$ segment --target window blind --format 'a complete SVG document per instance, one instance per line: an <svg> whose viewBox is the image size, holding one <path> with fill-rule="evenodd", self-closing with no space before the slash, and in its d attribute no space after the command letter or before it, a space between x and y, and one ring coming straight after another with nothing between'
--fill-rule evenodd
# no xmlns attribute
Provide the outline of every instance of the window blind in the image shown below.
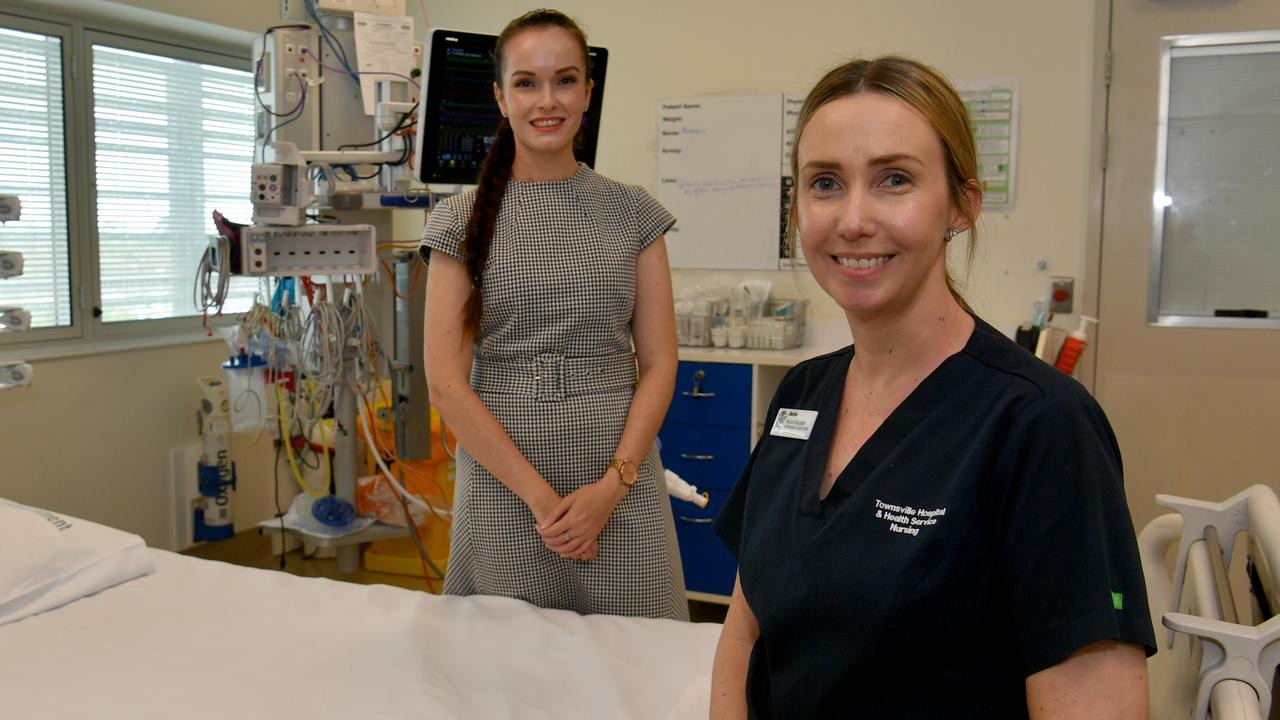
<svg viewBox="0 0 1280 720"><path fill-rule="evenodd" d="M102 320L112 322L196 315L192 294L196 267L214 229L211 214L215 208L232 221L250 223L249 179L254 147L252 73L99 44L92 45L93 102L97 217ZM234 277L225 311L247 311L258 283L251 279Z"/></svg>
<svg viewBox="0 0 1280 720"><path fill-rule="evenodd" d="M0 193L18 195L22 205L21 221L0 226L0 249L20 251L24 256L24 275L0 281L0 305L21 307L31 312L33 328L68 326L72 323L62 75L62 38L0 28Z"/></svg>

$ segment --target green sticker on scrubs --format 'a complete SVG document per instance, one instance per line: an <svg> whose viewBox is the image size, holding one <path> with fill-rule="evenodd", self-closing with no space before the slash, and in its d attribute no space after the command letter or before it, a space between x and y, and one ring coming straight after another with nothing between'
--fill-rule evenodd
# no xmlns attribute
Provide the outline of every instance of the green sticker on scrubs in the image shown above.
<svg viewBox="0 0 1280 720"><path fill-rule="evenodd" d="M1115 610L1123 610L1124 597L1122 593L1112 591L1111 595L1112 603Z"/></svg>

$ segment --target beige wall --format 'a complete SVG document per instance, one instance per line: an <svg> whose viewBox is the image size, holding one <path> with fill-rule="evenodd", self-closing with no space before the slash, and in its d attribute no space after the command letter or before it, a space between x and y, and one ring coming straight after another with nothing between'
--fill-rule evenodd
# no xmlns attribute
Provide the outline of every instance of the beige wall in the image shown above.
<svg viewBox="0 0 1280 720"><path fill-rule="evenodd" d="M593 43L610 48L610 73L598 159L599 170L618 179L655 188L657 104L662 97L717 93L804 92L823 70L850 55L902 51L937 65L955 79L1018 77L1022 88L1016 209L1010 214L985 216L969 292L979 311L1007 332L1028 313L1032 299L1046 292L1049 273L1083 277L1086 262L1094 44L1094 3L1023 0L874 2L870 0L771 2L756 0L567 0L558 6L582 20ZM0 494L135 530L156 545L166 543L170 514L166 504L170 447L194 440L195 376L214 372L224 347L208 343L161 349L38 362L36 387L0 395L0 432L8 449L0 474ZM212 24L236 29L219 39L241 45L279 17L275 0L40 0L59 11L105 13L123 22L179 23L184 34L201 34ZM271 446L236 438L242 485L235 507L244 523L270 515ZM496 33L508 19L532 6L529 2L450 0L426 3L436 26ZM812 297L816 316L838 316L839 312L803 272L765 272L780 293ZM738 273L677 271L677 287L704 280L733 281ZM397 237L413 235L414 217L397 219ZM408 1L409 13L419 16L418 2ZM1038 260L1047 261L1048 273L1035 270Z"/></svg>
<svg viewBox="0 0 1280 720"><path fill-rule="evenodd" d="M0 432L5 448L0 454L0 496L129 530L142 535L151 546L171 547L171 449L197 440L196 412L200 397L196 376L220 374L219 363L226 359L226 345L219 341L35 362L35 382L31 387L0 393ZM271 515L271 442L265 437L255 446L251 435L234 435L231 453L240 471L240 489L233 497L233 511L241 528Z"/></svg>

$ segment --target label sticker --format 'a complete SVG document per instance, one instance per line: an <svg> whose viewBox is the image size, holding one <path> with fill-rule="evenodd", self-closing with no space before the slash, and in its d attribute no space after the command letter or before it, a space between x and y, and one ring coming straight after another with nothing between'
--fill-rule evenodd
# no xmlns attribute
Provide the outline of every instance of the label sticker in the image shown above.
<svg viewBox="0 0 1280 720"><path fill-rule="evenodd" d="M782 408L777 413L770 434L776 436L805 440L809 438L818 415L818 411Z"/></svg>

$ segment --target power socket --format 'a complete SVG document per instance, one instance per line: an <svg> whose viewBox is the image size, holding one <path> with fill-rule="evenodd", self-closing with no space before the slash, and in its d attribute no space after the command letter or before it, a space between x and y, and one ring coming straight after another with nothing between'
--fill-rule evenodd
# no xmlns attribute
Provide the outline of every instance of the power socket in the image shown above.
<svg viewBox="0 0 1280 720"><path fill-rule="evenodd" d="M0 250L0 278L7 278L21 276L24 271L24 258L21 252Z"/></svg>

